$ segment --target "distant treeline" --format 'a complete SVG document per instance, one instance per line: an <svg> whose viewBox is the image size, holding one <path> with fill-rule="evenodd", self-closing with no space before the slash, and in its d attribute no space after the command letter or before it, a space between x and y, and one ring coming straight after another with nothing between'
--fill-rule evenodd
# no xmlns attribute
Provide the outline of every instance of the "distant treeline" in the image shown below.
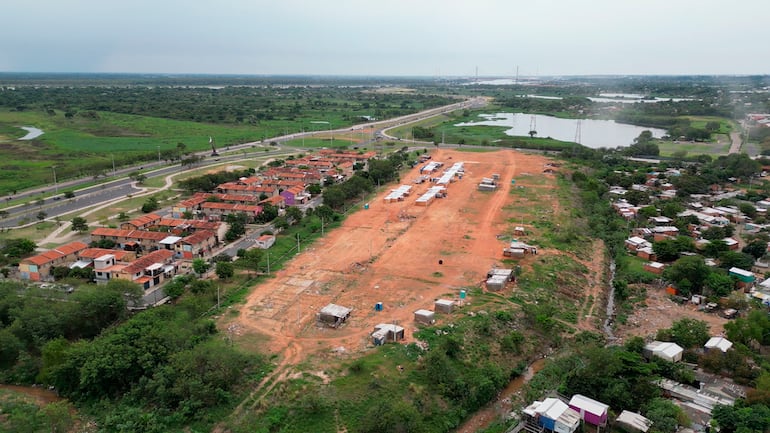
<svg viewBox="0 0 770 433"><path fill-rule="evenodd" d="M321 119L330 118L329 113L334 113L333 117L354 123L363 115L383 118L399 116L423 109L448 104L455 100L435 95L376 93L361 87L268 86L214 87L175 87L171 86L137 87L94 86L82 87L40 87L24 86L0 91L0 106L19 111L32 110L43 110L51 113L55 110L60 110L70 117L81 111L100 111L221 124L256 124L265 120L292 120L315 117Z"/></svg>

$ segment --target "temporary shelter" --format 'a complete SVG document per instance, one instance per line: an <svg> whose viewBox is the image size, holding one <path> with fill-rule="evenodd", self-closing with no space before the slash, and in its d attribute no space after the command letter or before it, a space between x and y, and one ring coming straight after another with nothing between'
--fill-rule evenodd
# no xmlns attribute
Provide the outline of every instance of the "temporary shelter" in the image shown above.
<svg viewBox="0 0 770 433"><path fill-rule="evenodd" d="M455 303L454 301L444 299L440 299L435 301L434 306L435 311L438 312L447 314L451 313L454 307Z"/></svg>
<svg viewBox="0 0 770 433"><path fill-rule="evenodd" d="M585 422L598 426L605 425L607 421L609 405L607 405L580 394L575 394L568 403L569 407L577 411Z"/></svg>
<svg viewBox="0 0 770 433"><path fill-rule="evenodd" d="M655 356L671 362L676 362L681 361L684 349L675 343L667 342L653 341L645 346L644 351L649 356Z"/></svg>
<svg viewBox="0 0 770 433"><path fill-rule="evenodd" d="M421 309L414 312L414 318L415 322L429 325L434 323L435 321L434 317L435 315L433 311Z"/></svg>
<svg viewBox="0 0 770 433"><path fill-rule="evenodd" d="M536 401L522 411L527 415L537 420L538 425L557 433L572 433L578 428L580 421L580 416L576 411L560 400L555 398L547 398L542 401Z"/></svg>

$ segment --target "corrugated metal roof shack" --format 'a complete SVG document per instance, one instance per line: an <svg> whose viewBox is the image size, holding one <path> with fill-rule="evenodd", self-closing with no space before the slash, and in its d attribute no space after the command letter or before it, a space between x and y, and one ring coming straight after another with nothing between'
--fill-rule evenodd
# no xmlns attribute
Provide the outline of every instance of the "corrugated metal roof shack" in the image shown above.
<svg viewBox="0 0 770 433"><path fill-rule="evenodd" d="M318 320L332 327L337 327L346 321L349 317L352 309L334 304L329 304L321 309L318 315Z"/></svg>

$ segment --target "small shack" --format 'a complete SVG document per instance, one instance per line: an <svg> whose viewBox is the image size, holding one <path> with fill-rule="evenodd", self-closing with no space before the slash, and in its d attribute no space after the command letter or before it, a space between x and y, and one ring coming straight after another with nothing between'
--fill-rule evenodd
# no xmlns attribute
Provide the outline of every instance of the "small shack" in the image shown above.
<svg viewBox="0 0 770 433"><path fill-rule="evenodd" d="M580 422L580 415L566 404L557 398L547 398L542 401L536 401L524 409L523 413L529 417L540 426L557 433L574 433L579 426Z"/></svg>
<svg viewBox="0 0 770 433"><path fill-rule="evenodd" d="M492 268L487 274L487 278L490 278L494 276L503 276L509 281L514 281L514 270L506 268Z"/></svg>
<svg viewBox="0 0 770 433"><path fill-rule="evenodd" d="M647 433L652 423L649 419L637 413L625 410L624 409L616 419L616 425L623 429L632 433Z"/></svg>
<svg viewBox="0 0 770 433"><path fill-rule="evenodd" d="M580 414L581 418L587 423L598 426L606 425L608 417L608 412L609 406L607 405L580 394L575 394L568 403L569 407L573 409Z"/></svg>
<svg viewBox="0 0 770 433"><path fill-rule="evenodd" d="M434 315L435 316L433 311L421 309L414 312L414 321L420 323L428 325L435 323Z"/></svg>
<svg viewBox="0 0 770 433"><path fill-rule="evenodd" d="M654 261L652 261L644 264L643 268L645 271L659 275L661 275L665 269L665 265L662 263Z"/></svg>
<svg viewBox="0 0 770 433"><path fill-rule="evenodd" d="M265 234L258 237L255 241L255 246L260 249L269 249L275 242L277 238L273 235Z"/></svg>
<svg viewBox="0 0 770 433"><path fill-rule="evenodd" d="M342 306L334 304L329 304L321 309L318 315L318 320L323 323L335 328L345 322L349 317L352 309Z"/></svg>
<svg viewBox="0 0 770 433"><path fill-rule="evenodd" d="M404 332L404 328L394 324L379 324L374 327L374 331L371 335L373 343L378 346L390 342L395 342L403 340L405 336Z"/></svg>
<svg viewBox="0 0 770 433"><path fill-rule="evenodd" d="M675 343L669 342L654 341L645 345L643 353L648 360L653 356L655 356L664 359L670 362L676 362L681 361L684 350L683 348Z"/></svg>
<svg viewBox="0 0 770 433"><path fill-rule="evenodd" d="M434 302L434 310L441 313L448 314L452 313L455 303L453 300L439 299Z"/></svg>
<svg viewBox="0 0 770 433"><path fill-rule="evenodd" d="M714 349L717 349L725 353L732 347L733 343L727 339L718 335L717 337L712 337L705 343L704 347L706 351L710 351Z"/></svg>
<svg viewBox="0 0 770 433"><path fill-rule="evenodd" d="M737 277L738 281L738 286L745 289L745 288L753 286L755 281L755 277L753 273L737 267L733 267L728 270L729 275Z"/></svg>
<svg viewBox="0 0 770 433"><path fill-rule="evenodd" d="M504 289L508 281L509 281L507 277L503 275L493 275L486 280L486 284L487 290L492 291L500 291Z"/></svg>

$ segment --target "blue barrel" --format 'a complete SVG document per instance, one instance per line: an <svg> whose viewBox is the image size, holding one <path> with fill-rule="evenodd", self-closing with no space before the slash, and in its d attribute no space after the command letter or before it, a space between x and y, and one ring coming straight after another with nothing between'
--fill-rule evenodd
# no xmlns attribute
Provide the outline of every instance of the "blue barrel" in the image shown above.
<svg viewBox="0 0 770 433"><path fill-rule="evenodd" d="M460 290L460 294L459 295L460 299L465 299L466 297L466 291L464 290Z"/></svg>
<svg viewBox="0 0 770 433"><path fill-rule="evenodd" d="M383 303L381 302L379 302L375 304L375 311L383 311Z"/></svg>
<svg viewBox="0 0 770 433"><path fill-rule="evenodd" d="M364 209L369 209L369 204L367 203L365 204L364 205Z"/></svg>

